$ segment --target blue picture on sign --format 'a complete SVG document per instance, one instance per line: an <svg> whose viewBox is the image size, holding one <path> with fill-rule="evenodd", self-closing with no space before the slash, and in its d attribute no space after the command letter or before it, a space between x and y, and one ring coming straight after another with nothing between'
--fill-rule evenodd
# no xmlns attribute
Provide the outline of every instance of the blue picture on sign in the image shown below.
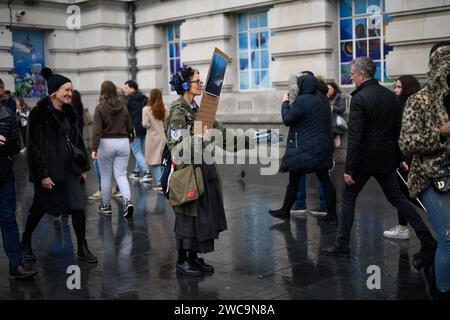
<svg viewBox="0 0 450 320"><path fill-rule="evenodd" d="M206 84L205 91L210 94L219 97L224 79L224 77L227 65L227 59L216 51L213 55L209 76Z"/></svg>
<svg viewBox="0 0 450 320"><path fill-rule="evenodd" d="M15 92L22 97L41 97L46 95L46 90L45 79L40 74L41 71L44 65L44 59L43 36L42 32L33 31L12 30L13 46L10 51L13 56L14 64Z"/></svg>

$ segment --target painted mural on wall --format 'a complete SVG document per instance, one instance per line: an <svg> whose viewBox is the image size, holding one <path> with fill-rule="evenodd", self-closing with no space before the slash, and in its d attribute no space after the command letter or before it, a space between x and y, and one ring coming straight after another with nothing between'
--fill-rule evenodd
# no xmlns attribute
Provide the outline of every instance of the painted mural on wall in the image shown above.
<svg viewBox="0 0 450 320"><path fill-rule="evenodd" d="M39 74L44 64L44 59L43 36L42 32L34 31L14 30L12 31L13 41L13 46L10 51L13 56L14 62L15 91L19 96L26 97L41 97L46 95L45 79Z"/></svg>

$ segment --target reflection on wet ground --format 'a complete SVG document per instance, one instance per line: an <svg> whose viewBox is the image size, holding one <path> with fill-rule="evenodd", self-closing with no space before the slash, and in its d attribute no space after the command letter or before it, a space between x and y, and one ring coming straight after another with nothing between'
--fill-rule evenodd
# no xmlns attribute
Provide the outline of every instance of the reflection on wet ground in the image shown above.
<svg viewBox="0 0 450 320"><path fill-rule="evenodd" d="M0 251L0 299L425 299L424 287L419 274L411 264L412 255L419 249L419 242L414 235L409 241L384 239L381 233L397 223L396 211L384 198L378 185L372 180L366 187L358 200L351 247L351 259L326 257L319 255L320 247L332 245L336 230L336 226L318 226L316 218L308 214L294 214L287 223L267 215L267 210L280 207L288 175L260 176L257 165L220 166L223 178L224 195L229 229L216 242L216 251L203 257L216 268L214 275L197 278L187 278L176 273L175 264L177 257L173 233L174 215L165 198L142 183L131 183L132 194L136 209L131 222L123 218L120 199L113 201L113 217L100 217L96 210L98 202L89 202L87 208L87 236L90 249L99 259L98 265L94 266L77 261L75 236L69 219L46 215L36 230L33 239L37 260L33 267L40 273L30 282L8 281L8 264L4 251ZM28 182L25 157L20 155L16 164L17 180L17 220L22 233L33 194L32 185ZM70 274L66 273L67 267L77 263L81 270L81 289L69 290L66 283ZM381 290L369 290L367 284L369 265L378 265L381 271ZM308 208L318 206L317 179L311 175L308 180ZM338 166L333 174L338 192L338 204L342 187L342 166ZM95 192L97 187L95 175L91 172L86 185L86 195ZM244 178L237 179L243 169L247 172Z"/></svg>

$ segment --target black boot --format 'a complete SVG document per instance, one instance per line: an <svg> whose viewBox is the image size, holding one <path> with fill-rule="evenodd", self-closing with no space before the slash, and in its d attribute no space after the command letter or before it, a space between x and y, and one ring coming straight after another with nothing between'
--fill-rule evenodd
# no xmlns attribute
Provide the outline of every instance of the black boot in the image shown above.
<svg viewBox="0 0 450 320"><path fill-rule="evenodd" d="M214 268L213 266L206 263L205 262L203 258L199 258L197 254L197 252L190 251L188 255L188 259L189 263L193 265L202 272L207 273L212 273L214 272Z"/></svg>
<svg viewBox="0 0 450 320"><path fill-rule="evenodd" d="M31 237L23 233L22 236L21 246L24 253L23 259L26 261L35 261L36 259L36 257L32 250L31 241Z"/></svg>
<svg viewBox="0 0 450 320"><path fill-rule="evenodd" d="M285 220L289 220L290 218L290 212L286 212L286 211L282 209L277 209L279 210L269 210L269 214L277 218L283 219Z"/></svg>
<svg viewBox="0 0 450 320"><path fill-rule="evenodd" d="M320 252L321 254L329 256L341 257L345 257L346 258L350 257L350 253L349 248L339 248L335 246L331 246L333 247L325 248L321 249Z"/></svg>
<svg viewBox="0 0 450 320"><path fill-rule="evenodd" d="M338 220L336 215L335 214L331 214L328 212L329 213L325 216L318 219L318 223L321 224L329 224L336 225L338 224Z"/></svg>
<svg viewBox="0 0 450 320"><path fill-rule="evenodd" d="M78 258L83 261L89 263L97 263L97 259L89 250L87 246L87 242L88 241L84 240L83 245L78 247Z"/></svg>
<svg viewBox="0 0 450 320"><path fill-rule="evenodd" d="M434 240L427 245L422 245L420 252L415 254L413 258L413 264L415 268L419 271L423 268L425 268L429 267L434 264L435 256L437 248L437 244Z"/></svg>
<svg viewBox="0 0 450 320"><path fill-rule="evenodd" d="M288 187L286 191L283 203L282 208L277 210L269 210L269 214L277 218L279 218L285 220L289 220L290 218L290 211L295 202L297 195L298 194Z"/></svg>
<svg viewBox="0 0 450 320"><path fill-rule="evenodd" d="M202 272L193 264L188 261L190 260L186 260L184 261L178 261L176 264L176 270L182 274L187 276L196 277L201 276L202 274Z"/></svg>

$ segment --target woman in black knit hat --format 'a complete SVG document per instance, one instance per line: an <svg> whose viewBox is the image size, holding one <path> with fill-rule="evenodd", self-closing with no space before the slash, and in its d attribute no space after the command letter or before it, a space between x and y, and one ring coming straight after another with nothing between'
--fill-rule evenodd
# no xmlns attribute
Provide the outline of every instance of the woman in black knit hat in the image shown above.
<svg viewBox="0 0 450 320"><path fill-rule="evenodd" d="M25 252L24 260L36 260L31 245L32 234L41 219L46 212L55 215L66 213L70 214L77 239L78 247L78 257L83 261L90 263L96 263L97 259L88 249L85 237L86 230L85 226L86 222L84 209L85 203L84 182L87 176L87 172L90 168L88 157L77 123L77 114L71 104L73 87L70 79L58 74L54 74L49 68L44 68L41 73L46 80L49 95L41 99L30 113L27 144L27 156L30 174L30 181L34 183L35 192L32 205L30 209L22 239L22 246Z"/></svg>

